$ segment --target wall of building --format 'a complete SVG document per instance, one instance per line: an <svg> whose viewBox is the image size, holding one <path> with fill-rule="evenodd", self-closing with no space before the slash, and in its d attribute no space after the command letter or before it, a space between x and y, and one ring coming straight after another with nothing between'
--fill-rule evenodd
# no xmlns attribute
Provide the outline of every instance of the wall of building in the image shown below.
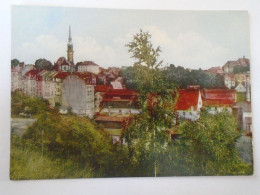
<svg viewBox="0 0 260 195"><path fill-rule="evenodd" d="M73 113L86 116L92 118L94 114L94 86L90 85L86 85L84 81L80 78L74 75L69 75L63 80L62 97L62 105L64 106L71 107Z"/></svg>

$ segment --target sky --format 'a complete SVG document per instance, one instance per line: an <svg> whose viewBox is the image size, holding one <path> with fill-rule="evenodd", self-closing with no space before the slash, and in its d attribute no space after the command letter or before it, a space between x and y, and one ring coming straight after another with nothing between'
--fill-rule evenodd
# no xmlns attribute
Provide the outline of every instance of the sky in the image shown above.
<svg viewBox="0 0 260 195"><path fill-rule="evenodd" d="M134 62L125 45L133 39L134 34L138 33L140 29L149 32L152 36L151 41L155 47L160 46L162 51L160 57L164 66L172 64L187 68L196 69L200 68L207 69L211 67L222 66L229 60L236 60L244 56L250 59L249 43L249 34L248 13L245 11L191 11L143 10L109 9L73 8L65 7L52 7L12 6L11 18L12 16L11 57L23 61L27 64L33 64L38 58L44 58L54 63L59 57L66 56L69 28L71 24L72 39L74 50L74 63L87 60L93 61L102 67L112 67L131 66Z"/></svg>

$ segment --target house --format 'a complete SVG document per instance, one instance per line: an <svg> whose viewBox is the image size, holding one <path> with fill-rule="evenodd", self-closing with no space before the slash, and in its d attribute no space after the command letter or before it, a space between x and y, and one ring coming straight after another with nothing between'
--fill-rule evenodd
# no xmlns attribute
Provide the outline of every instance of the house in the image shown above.
<svg viewBox="0 0 260 195"><path fill-rule="evenodd" d="M235 75L231 74L227 74L225 75L224 76L224 83L226 87L230 89L235 87L236 85Z"/></svg>
<svg viewBox="0 0 260 195"><path fill-rule="evenodd" d="M95 121L99 124L103 126L105 131L108 132L111 136L113 140L113 143L119 142L124 143L124 140L120 140L121 135L123 127L123 123L130 117L128 116L109 116L99 115L95 117Z"/></svg>
<svg viewBox="0 0 260 195"><path fill-rule="evenodd" d="M103 71L101 72L97 75L97 84L102 85L106 85L108 83L107 80L107 76Z"/></svg>
<svg viewBox="0 0 260 195"><path fill-rule="evenodd" d="M66 106L67 108L71 108L71 112L75 113L79 115L86 116L90 118L93 118L94 112L94 86L90 81L92 80L88 77L85 77L85 75L77 74L69 74L63 79L62 88L62 105L60 106Z"/></svg>
<svg viewBox="0 0 260 195"><path fill-rule="evenodd" d="M21 89L22 79L21 71L22 67L23 66L15 66L17 67L12 67L11 70L11 90L12 92L18 89Z"/></svg>
<svg viewBox="0 0 260 195"><path fill-rule="evenodd" d="M61 57L57 60L58 61L54 63L53 69L56 71L69 72L73 72L75 69L75 67L73 63L65 58L66 57Z"/></svg>
<svg viewBox="0 0 260 195"><path fill-rule="evenodd" d="M246 87L240 82L236 87L236 89L235 87L236 92L241 93L246 93Z"/></svg>
<svg viewBox="0 0 260 195"><path fill-rule="evenodd" d="M246 67L250 65L250 63L249 59L246 59L244 55L243 58L240 58L236 61L228 61L223 65L223 69L225 74L232 74L234 71L234 67L240 66L241 67Z"/></svg>
<svg viewBox="0 0 260 195"><path fill-rule="evenodd" d="M38 89L38 93L43 95L40 96L50 101L49 102L51 107L53 107L55 106L56 98L56 87L57 83L55 81L55 76L59 73L55 71L46 71L42 73L41 72L42 82L42 93L39 92L41 92L39 88Z"/></svg>
<svg viewBox="0 0 260 195"><path fill-rule="evenodd" d="M42 80L42 76L41 78L40 73L44 71L45 70L38 70L34 69L29 71L24 75L25 78L23 83L22 90L27 94L32 97L36 97L39 96L38 90L39 84Z"/></svg>
<svg viewBox="0 0 260 195"><path fill-rule="evenodd" d="M55 105L61 105L62 103L62 93L63 79L67 78L65 77L67 76L71 74L72 73L66 72L57 72L57 74L53 77L55 84Z"/></svg>
<svg viewBox="0 0 260 195"><path fill-rule="evenodd" d="M235 90L225 89L202 89L201 92L203 107L207 108L209 113L214 114L226 110L230 113L232 113L232 108L233 106L236 102L236 92Z"/></svg>
<svg viewBox="0 0 260 195"><path fill-rule="evenodd" d="M78 62L76 65L78 73L79 72L88 72L92 73L97 74L100 72L99 65L98 65L92 61L86 61L82 62Z"/></svg>
<svg viewBox="0 0 260 195"><path fill-rule="evenodd" d="M98 112L99 112L100 108L100 103L102 102L104 94L109 91L109 90L113 88L111 85L96 85L95 88L95 111Z"/></svg>
<svg viewBox="0 0 260 195"><path fill-rule="evenodd" d="M102 107L101 113L106 113L110 115L115 114L138 114L142 112L139 108L138 101L138 91L134 90L126 89L112 89L110 90L104 94L103 99L101 103L101 107Z"/></svg>
<svg viewBox="0 0 260 195"><path fill-rule="evenodd" d="M100 112L96 115L95 119L98 123L103 125L105 130L113 137L113 141L115 142L119 141L124 142L123 140L120 140L121 133L123 128L123 123L134 115L141 113L141 109L139 109L138 100L138 94L139 94L136 90L122 89L110 89L103 95L103 99L100 105Z"/></svg>
<svg viewBox="0 0 260 195"><path fill-rule="evenodd" d="M177 102L175 106L175 109L177 113L179 119L185 119L194 121L195 120L199 119L200 115L199 113L202 107L202 99L200 89L196 88L189 88L187 89L179 89L177 98L178 96Z"/></svg>
<svg viewBox="0 0 260 195"><path fill-rule="evenodd" d="M21 75L23 76L29 71L35 69L35 65L33 64L24 64L22 67L21 71Z"/></svg>

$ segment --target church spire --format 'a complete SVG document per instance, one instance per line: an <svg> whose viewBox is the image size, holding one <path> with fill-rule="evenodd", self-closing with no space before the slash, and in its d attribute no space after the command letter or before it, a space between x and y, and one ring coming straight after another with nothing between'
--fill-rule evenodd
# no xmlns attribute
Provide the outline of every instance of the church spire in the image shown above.
<svg viewBox="0 0 260 195"><path fill-rule="evenodd" d="M68 42L72 44L71 31L71 26L69 24L69 35Z"/></svg>
<svg viewBox="0 0 260 195"><path fill-rule="evenodd" d="M73 54L74 54L72 41L71 32L71 27L69 24L69 35L67 47L67 57L68 61L72 64L74 63L73 60Z"/></svg>

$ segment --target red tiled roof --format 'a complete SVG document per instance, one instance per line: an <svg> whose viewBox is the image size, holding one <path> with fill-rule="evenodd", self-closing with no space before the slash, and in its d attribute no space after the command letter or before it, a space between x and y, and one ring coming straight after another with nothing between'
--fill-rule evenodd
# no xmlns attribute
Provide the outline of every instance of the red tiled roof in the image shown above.
<svg viewBox="0 0 260 195"><path fill-rule="evenodd" d="M203 106L232 106L236 101L236 92L235 90L223 89L204 89L203 88L202 93Z"/></svg>
<svg viewBox="0 0 260 195"><path fill-rule="evenodd" d="M106 92L110 90L111 88L112 90L112 86L110 85L96 85L95 88L95 92Z"/></svg>
<svg viewBox="0 0 260 195"><path fill-rule="evenodd" d="M193 105L194 110L198 109L197 108L199 95L199 89L179 89L178 92L178 99L175 108L177 110L189 110Z"/></svg>
<svg viewBox="0 0 260 195"><path fill-rule="evenodd" d="M137 96L139 94L138 91L134 90L126 89L113 89L109 90L106 94L106 95L113 96L113 95L118 96L123 96L125 95L130 96L128 95L133 96Z"/></svg>
<svg viewBox="0 0 260 195"><path fill-rule="evenodd" d="M60 66L61 65L70 65L69 61L65 59L67 58L63 57L60 57L55 64L56 65Z"/></svg>
<svg viewBox="0 0 260 195"><path fill-rule="evenodd" d="M96 75L89 72L74 72L73 74L79 77L84 80L85 83L88 84L96 84L96 82L94 83L92 83L92 80L93 78L96 79Z"/></svg>
<svg viewBox="0 0 260 195"><path fill-rule="evenodd" d="M45 70L41 70L33 69L29 71L24 75L27 77L32 78L36 80L42 80L42 76L41 76L38 74L42 72Z"/></svg>
<svg viewBox="0 0 260 195"><path fill-rule="evenodd" d="M66 72L58 72L60 73L56 74L54 78L59 78L63 79L67 76L71 74L72 73Z"/></svg>

